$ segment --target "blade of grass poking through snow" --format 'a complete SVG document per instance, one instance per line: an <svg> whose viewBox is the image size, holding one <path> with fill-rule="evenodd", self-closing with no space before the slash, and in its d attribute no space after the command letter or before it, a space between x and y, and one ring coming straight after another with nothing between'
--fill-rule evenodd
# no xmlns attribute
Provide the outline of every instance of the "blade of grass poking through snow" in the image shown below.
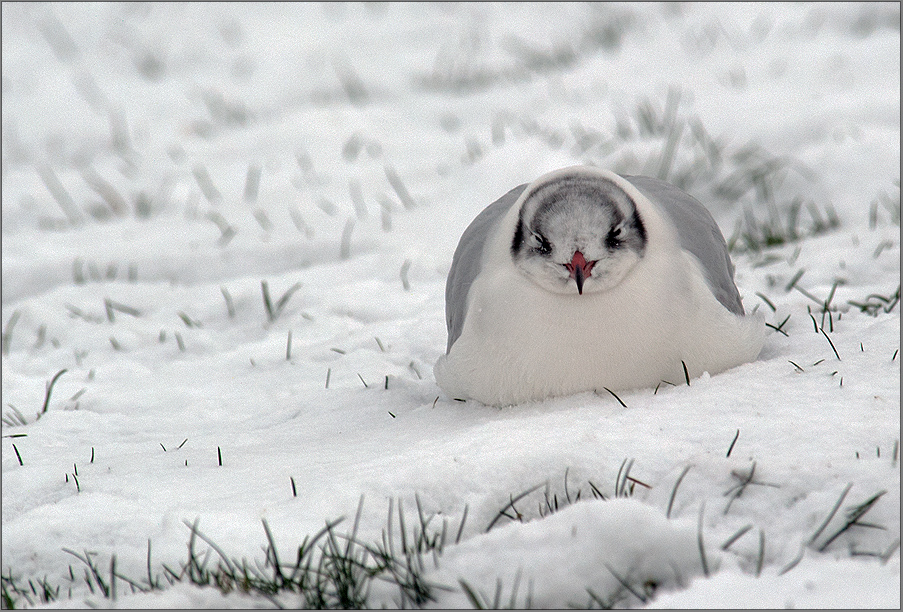
<svg viewBox="0 0 903 612"><path fill-rule="evenodd" d="M879 557L882 564L886 564L901 545L901 541L898 536L887 548Z"/></svg>
<svg viewBox="0 0 903 612"><path fill-rule="evenodd" d="M622 407L627 408L627 405L623 402L619 396L612 391L606 387L603 387L604 391L605 390L611 395L615 398Z"/></svg>
<svg viewBox="0 0 903 612"><path fill-rule="evenodd" d="M198 328L202 327L201 321L192 318L184 312L181 311L177 313L179 317L188 328Z"/></svg>
<svg viewBox="0 0 903 612"><path fill-rule="evenodd" d="M354 218L349 218L346 223L343 229L340 244L340 257L342 260L346 260L350 257L351 245L351 237L355 224Z"/></svg>
<svg viewBox="0 0 903 612"><path fill-rule="evenodd" d="M189 523L186 519L182 521L191 531L189 542L189 576L193 581L206 584L200 580L195 580L195 578L200 578L204 571L203 566L197 562L198 557L194 553L194 543L196 538L200 538L218 554L223 565L230 574L234 575L236 571L232 563L224 551L212 540L207 536L200 532L198 528L199 519L196 518L194 523ZM197 574L192 574L192 569L198 572Z"/></svg>
<svg viewBox="0 0 903 612"><path fill-rule="evenodd" d="M458 582L468 599L473 608L479 610L487 609L487 606L483 605L482 599L464 579L459 579Z"/></svg>
<svg viewBox="0 0 903 612"><path fill-rule="evenodd" d="M776 312L776 307L770 299L768 298L763 294L759 292L756 292L755 295L761 299L771 308L772 312Z"/></svg>
<svg viewBox="0 0 903 612"><path fill-rule="evenodd" d="M21 316L21 312L19 310L15 310L8 320L3 333L2 342L2 355L7 356L9 355L12 336L12 331L15 325Z"/></svg>
<svg viewBox="0 0 903 612"><path fill-rule="evenodd" d="M468 515L468 511L469 507L466 503L465 506L459 527L455 540L455 544L459 544L462 536L465 524Z"/></svg>
<svg viewBox="0 0 903 612"><path fill-rule="evenodd" d="M820 331L825 337L828 341L835 355L838 360L842 360L841 359L834 344L831 340L827 333L825 332L823 328Z"/></svg>
<svg viewBox="0 0 903 612"><path fill-rule="evenodd" d="M759 532L759 553L757 559L756 570L755 574L757 578L760 577L763 566L764 559L765 553L765 536L764 532L760 527Z"/></svg>
<svg viewBox="0 0 903 612"><path fill-rule="evenodd" d="M38 418L47 412L53 388L60 377L68 371L68 369L62 369L56 373L52 379L46 384L46 388L44 402L41 410L38 414Z"/></svg>
<svg viewBox="0 0 903 612"><path fill-rule="evenodd" d="M392 206L392 202L385 194L380 201L381 213L381 226L383 232L389 232L392 228L391 218Z"/></svg>
<svg viewBox="0 0 903 612"><path fill-rule="evenodd" d="M627 491L627 484L630 471L635 460L625 458L620 466L616 476L615 497L629 497L629 493Z"/></svg>
<svg viewBox="0 0 903 612"><path fill-rule="evenodd" d="M268 545L265 551L267 562L272 564L273 570L273 581L277 589L285 586L288 582L285 575L282 572L282 565L279 559L276 545L270 529L265 518L261 519Z"/></svg>
<svg viewBox="0 0 903 612"><path fill-rule="evenodd" d="M844 525L839 529L819 547L819 552L824 552L833 541L849 529L854 526L885 530L884 526L871 523L864 523L859 521L863 516L871 510L874 505L888 491L882 490L872 496L862 503L854 507L847 512L847 517Z"/></svg>
<svg viewBox="0 0 903 612"><path fill-rule="evenodd" d="M671 493L667 507L666 518L670 519L672 509L673 505L676 495L678 489L682 481L692 467L692 465L687 465L683 470L680 475L676 481Z"/></svg>
<svg viewBox="0 0 903 612"><path fill-rule="evenodd" d="M218 246L223 247L227 245L237 233L234 227L219 213L215 211L210 211L204 216L209 220L213 222L217 226L221 233L220 237L217 241Z"/></svg>
<svg viewBox="0 0 903 612"><path fill-rule="evenodd" d="M141 317L141 311L134 307L118 303L106 297L103 302L107 312L107 319L112 323L115 318L112 311L116 311L134 317Z"/></svg>
<svg viewBox="0 0 903 612"><path fill-rule="evenodd" d="M367 209L360 182L355 179L349 179L349 194L355 209L355 212L358 219L363 219L367 217Z"/></svg>
<svg viewBox="0 0 903 612"><path fill-rule="evenodd" d="M547 482L535 486L521 493L515 497L510 498L510 501L500 510L496 516L490 523L484 532L488 533L496 523L499 520L503 517L509 518L511 520L522 520L522 515L516 510L515 505L516 503L528 495L545 486L549 486ZM516 514L516 517L512 517L506 513L509 508L513 510Z"/></svg>
<svg viewBox="0 0 903 612"><path fill-rule="evenodd" d="M301 287L301 283L296 283L283 294L275 305L272 302L270 295L267 281L261 280L261 288L264 305L268 318L268 322L272 323L277 319L285 307L288 301L297 290Z"/></svg>
<svg viewBox="0 0 903 612"><path fill-rule="evenodd" d="M705 501L703 500L700 509L698 520L698 529L697 542L700 555L702 569L705 577L709 577L709 571L705 551L703 535L703 527L704 519Z"/></svg>
<svg viewBox="0 0 903 612"><path fill-rule="evenodd" d="M750 524L748 524L736 532L723 543L720 550L726 551L738 540L749 531L754 527Z"/></svg>
<svg viewBox="0 0 903 612"><path fill-rule="evenodd" d="M620 575L606 562L605 566L622 587L632 594L644 604L647 603L647 598L635 590L625 578Z"/></svg>
<svg viewBox="0 0 903 612"><path fill-rule="evenodd" d="M200 189L209 203L215 205L219 204L223 201L223 197L212 181L207 169L203 164L196 164L192 170L192 172Z"/></svg>
<svg viewBox="0 0 903 612"><path fill-rule="evenodd" d="M853 485L852 483L848 483L844 490L841 494L834 506L822 524L818 527L813 535L809 539L808 544L812 545L831 521L845 498L851 489Z"/></svg>
<svg viewBox="0 0 903 612"><path fill-rule="evenodd" d="M113 214L117 216L125 216L128 212L128 206L125 199L115 188L115 187L100 176L94 169L89 166L82 172L82 176L86 183L106 202Z"/></svg>
<svg viewBox="0 0 903 612"><path fill-rule="evenodd" d="M225 286L221 286L221 292L223 296L226 303L227 311L229 318L234 318L235 314L234 302L231 295Z"/></svg>
<svg viewBox="0 0 903 612"><path fill-rule="evenodd" d="M796 286L797 282L801 279L805 272L806 269L800 268L795 274L785 287L785 292L789 292Z"/></svg>
<svg viewBox="0 0 903 612"><path fill-rule="evenodd" d="M79 225L83 220L83 216L72 197L63 185L53 168L46 164L42 164L37 167L38 174L53 197L67 218L71 225Z"/></svg>
<svg viewBox="0 0 903 612"><path fill-rule="evenodd" d="M252 204L256 202L259 190L260 181L262 170L261 166L257 164L250 164L247 171L243 196L245 203Z"/></svg>
<svg viewBox="0 0 903 612"><path fill-rule="evenodd" d="M101 575L95 563L91 558L92 553L85 551L83 556L70 549L63 547L62 551L75 557L87 566L85 573L85 579L93 594L93 587L91 581L92 578L105 598L109 598L110 592L109 587Z"/></svg>
<svg viewBox="0 0 903 612"><path fill-rule="evenodd" d="M415 207L415 203L413 199L399 176L392 166L387 165L385 168L385 173L388 180L406 209L411 209Z"/></svg>
<svg viewBox="0 0 903 612"><path fill-rule="evenodd" d="M729 458L734 447L739 437L740 433L740 429L738 428L732 441L730 444L725 457Z"/></svg>
<svg viewBox="0 0 903 612"><path fill-rule="evenodd" d="M401 266L400 275L404 291L410 291L410 285L408 277L408 272L410 268L411 264L411 260L406 259Z"/></svg>
<svg viewBox="0 0 903 612"><path fill-rule="evenodd" d="M782 334L786 337L789 337L789 334L783 330L783 327L788 321L791 316L789 313L786 318L782 322L776 326L766 322L765 325L770 328Z"/></svg>

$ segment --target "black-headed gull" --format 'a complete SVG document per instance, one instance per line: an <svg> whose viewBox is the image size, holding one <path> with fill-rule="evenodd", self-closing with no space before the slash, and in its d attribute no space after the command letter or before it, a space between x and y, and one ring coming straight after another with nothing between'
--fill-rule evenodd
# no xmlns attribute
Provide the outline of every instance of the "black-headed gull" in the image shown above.
<svg viewBox="0 0 903 612"><path fill-rule="evenodd" d="M709 371L711 375L756 359L763 345L765 327L762 315L746 315L734 279L734 270L724 238L708 210L693 197L664 182L643 176L622 176L594 167L575 166L548 173L531 183L514 188L478 215L464 232L456 249L446 287L447 351L433 368L437 383L450 397L477 400L488 405L504 405L585 391L622 390L656 386L663 381L676 383Z"/></svg>

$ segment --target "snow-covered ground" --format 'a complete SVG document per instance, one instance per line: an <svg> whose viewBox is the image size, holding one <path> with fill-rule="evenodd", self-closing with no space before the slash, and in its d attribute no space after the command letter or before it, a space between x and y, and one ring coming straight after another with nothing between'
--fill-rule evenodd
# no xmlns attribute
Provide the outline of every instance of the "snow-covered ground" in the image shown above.
<svg viewBox="0 0 903 612"><path fill-rule="evenodd" d="M4 4L2 11L2 572L5 604L41 604L41 583L54 588L53 606L179 607L270 606L272 599L165 580L187 562L191 523L230 558L262 566L268 558L264 520L286 564L303 540L343 516L334 534L351 534L361 499L355 542L380 543L384 532L401 551L400 513L411 545L422 512L430 534L448 530L442 552L424 554L420 577L434 585L430 606L893 607L900 607L900 305L900 4L273 4ZM731 242L745 308L764 311L771 327L760 359L722 374L630 393L571 396L499 409L454 401L436 388L431 366L445 349L444 285L457 239L476 213L512 187L574 162L668 177L707 203ZM753 236L772 217L796 222L800 239L765 248ZM392 581L369 581L368 607L411 605ZM117 600L105 598L77 555L88 557L108 584L114 562ZM285 589L273 597L281 606L306 603Z"/></svg>

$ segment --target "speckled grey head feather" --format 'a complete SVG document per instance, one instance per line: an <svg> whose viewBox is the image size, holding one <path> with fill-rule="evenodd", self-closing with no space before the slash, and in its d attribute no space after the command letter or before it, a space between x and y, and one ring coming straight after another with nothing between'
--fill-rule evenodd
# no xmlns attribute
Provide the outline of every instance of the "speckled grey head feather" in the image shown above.
<svg viewBox="0 0 903 612"><path fill-rule="evenodd" d="M608 180L593 176L571 176L540 185L532 192L526 195L525 205L520 209L517 225L511 245L511 254L514 259L519 259L525 255L524 243L528 230L547 236L546 225L552 223L552 219L564 209L566 213L572 211L575 204L584 202L593 207L603 204L610 206L612 227L625 222L635 231L629 233L628 241L619 243L620 248L630 248L635 250L642 256L646 243L646 232L635 205L620 187ZM527 207L526 200L537 203L536 207Z"/></svg>
<svg viewBox="0 0 903 612"><path fill-rule="evenodd" d="M734 281L734 270L725 241L716 223L707 209L696 199L668 183L644 176L623 176L630 182L649 200L663 210L675 228L682 248L692 254L699 260L707 284L719 302L732 313L743 316L744 312L740 296ZM466 314L468 292L472 283L482 269L485 249L489 238L496 231L501 220L519 198L528 185L524 184L511 190L480 213L463 233L455 252L446 287L446 314L448 333L447 353L461 334Z"/></svg>

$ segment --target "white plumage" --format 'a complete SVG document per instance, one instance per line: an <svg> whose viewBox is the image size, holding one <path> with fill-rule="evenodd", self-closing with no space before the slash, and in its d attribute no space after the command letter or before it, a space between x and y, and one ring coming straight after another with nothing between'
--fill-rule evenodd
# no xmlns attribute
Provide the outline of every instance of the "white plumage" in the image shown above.
<svg viewBox="0 0 903 612"><path fill-rule="evenodd" d="M556 171L516 188L485 209L464 232L455 253L446 288L446 311L449 337L447 351L433 368L438 385L451 397L477 400L488 405L504 405L605 388L615 391L655 386L664 381L677 383L685 379L684 364L692 378L706 372L714 374L757 358L762 347L765 327L761 315L745 315L733 278L733 269L722 234L704 205L675 187L648 177L623 177L597 168L576 166Z"/></svg>

